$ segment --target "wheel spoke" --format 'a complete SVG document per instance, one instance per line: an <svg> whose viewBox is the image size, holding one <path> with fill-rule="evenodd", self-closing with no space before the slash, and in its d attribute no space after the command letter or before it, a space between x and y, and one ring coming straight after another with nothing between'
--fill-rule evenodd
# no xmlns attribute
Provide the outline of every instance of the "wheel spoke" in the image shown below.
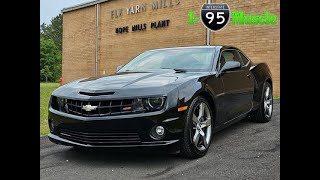
<svg viewBox="0 0 320 180"><path fill-rule="evenodd" d="M211 119L208 119L202 122L201 123L201 128L203 128L211 125Z"/></svg>
<svg viewBox="0 0 320 180"><path fill-rule="evenodd" d="M203 142L203 144L206 148L208 145L206 139L206 137L204 136L202 136Z"/></svg>
<svg viewBox="0 0 320 180"><path fill-rule="evenodd" d="M196 125L197 125L198 121L198 119L194 113L192 119L193 120L193 124Z"/></svg>
<svg viewBox="0 0 320 180"><path fill-rule="evenodd" d="M267 98L268 100L270 88L268 86L265 93L266 100Z"/></svg>
<svg viewBox="0 0 320 180"><path fill-rule="evenodd" d="M204 137L205 135L205 134L201 128L199 131L199 134Z"/></svg>
<svg viewBox="0 0 320 180"><path fill-rule="evenodd" d="M268 102L264 101L264 110L268 109L267 108L267 103Z"/></svg>
<svg viewBox="0 0 320 180"><path fill-rule="evenodd" d="M268 106L266 102L265 101L264 108L264 113L266 114L268 110Z"/></svg>
<svg viewBox="0 0 320 180"><path fill-rule="evenodd" d="M199 131L196 129L195 135L193 137L193 141L196 146L198 145L200 136Z"/></svg>
<svg viewBox="0 0 320 180"><path fill-rule="evenodd" d="M199 113L198 120L200 120L200 118L204 116L204 103L201 103L199 106Z"/></svg>
<svg viewBox="0 0 320 180"><path fill-rule="evenodd" d="M270 99L267 101L268 105L268 106L272 105L272 100Z"/></svg>
<svg viewBox="0 0 320 180"><path fill-rule="evenodd" d="M271 104L268 108L268 115L271 116L272 112L272 106Z"/></svg>

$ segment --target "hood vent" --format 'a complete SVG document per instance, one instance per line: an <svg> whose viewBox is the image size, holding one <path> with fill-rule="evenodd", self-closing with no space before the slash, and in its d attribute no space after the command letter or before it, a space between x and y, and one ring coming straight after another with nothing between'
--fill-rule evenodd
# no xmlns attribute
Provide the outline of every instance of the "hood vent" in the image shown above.
<svg viewBox="0 0 320 180"><path fill-rule="evenodd" d="M101 96L108 95L112 95L116 92L79 92L79 94L90 96Z"/></svg>

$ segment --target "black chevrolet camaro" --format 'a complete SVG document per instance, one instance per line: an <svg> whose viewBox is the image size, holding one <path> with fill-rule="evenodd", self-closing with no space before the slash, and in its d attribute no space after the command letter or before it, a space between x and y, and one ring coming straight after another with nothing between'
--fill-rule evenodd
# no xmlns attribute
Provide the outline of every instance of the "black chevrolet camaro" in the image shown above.
<svg viewBox="0 0 320 180"><path fill-rule="evenodd" d="M273 102L271 72L265 63L254 64L240 49L230 46L195 46L193 47L182 47L151 50L142 53L123 66L118 68L115 74L77 80L60 87L53 92L50 100L48 121L50 129L49 138L52 142L60 144L78 147L112 148L143 147L153 147L169 149L179 153L185 157L196 158L206 155L211 142L212 134L246 117L256 122L267 122L271 119Z"/></svg>

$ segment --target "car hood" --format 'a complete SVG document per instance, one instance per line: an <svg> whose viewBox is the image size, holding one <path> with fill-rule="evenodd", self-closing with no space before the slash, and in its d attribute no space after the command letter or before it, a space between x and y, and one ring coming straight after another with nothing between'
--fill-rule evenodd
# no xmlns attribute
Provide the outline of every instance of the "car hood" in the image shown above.
<svg viewBox="0 0 320 180"><path fill-rule="evenodd" d="M123 97L142 96L140 97L151 95L164 95L182 83L192 79L197 78L204 76L209 73L195 73L193 72L179 73L172 70L163 70L165 71L147 72L123 72L114 74L88 78L83 79L72 82L61 87L54 91L53 94L60 97L79 98L93 98L97 96L93 96L83 95L84 94L110 93L109 97ZM102 96L98 97L101 98Z"/></svg>

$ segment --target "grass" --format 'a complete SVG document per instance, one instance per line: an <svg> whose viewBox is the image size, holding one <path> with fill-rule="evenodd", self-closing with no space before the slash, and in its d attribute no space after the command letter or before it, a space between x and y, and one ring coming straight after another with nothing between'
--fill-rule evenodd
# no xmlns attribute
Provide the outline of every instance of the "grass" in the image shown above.
<svg viewBox="0 0 320 180"><path fill-rule="evenodd" d="M40 135L45 135L49 133L48 120L47 122L48 114L48 105L50 98L51 93L57 88L59 87L59 83L40 83Z"/></svg>
<svg viewBox="0 0 320 180"><path fill-rule="evenodd" d="M280 99L280 96L273 96L273 99L277 100Z"/></svg>

